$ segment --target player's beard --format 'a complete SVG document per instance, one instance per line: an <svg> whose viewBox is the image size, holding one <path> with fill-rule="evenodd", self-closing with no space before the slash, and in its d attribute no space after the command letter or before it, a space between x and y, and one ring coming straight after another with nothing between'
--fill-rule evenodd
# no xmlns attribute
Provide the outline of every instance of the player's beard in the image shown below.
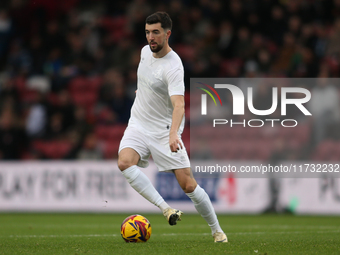
<svg viewBox="0 0 340 255"><path fill-rule="evenodd" d="M161 45L157 43L156 42L157 46L154 48L153 49L150 42L149 45L149 46L152 52L156 53L160 51L161 49L162 51L163 45Z"/></svg>

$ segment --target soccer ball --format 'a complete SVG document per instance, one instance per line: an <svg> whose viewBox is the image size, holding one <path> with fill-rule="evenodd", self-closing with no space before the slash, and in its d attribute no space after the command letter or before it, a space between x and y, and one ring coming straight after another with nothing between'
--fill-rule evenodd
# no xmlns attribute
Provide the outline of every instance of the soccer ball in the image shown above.
<svg viewBox="0 0 340 255"><path fill-rule="evenodd" d="M145 242L150 238L152 231L151 225L150 223L144 216L140 215L131 215L124 220L121 226L121 235L123 239L127 242Z"/></svg>

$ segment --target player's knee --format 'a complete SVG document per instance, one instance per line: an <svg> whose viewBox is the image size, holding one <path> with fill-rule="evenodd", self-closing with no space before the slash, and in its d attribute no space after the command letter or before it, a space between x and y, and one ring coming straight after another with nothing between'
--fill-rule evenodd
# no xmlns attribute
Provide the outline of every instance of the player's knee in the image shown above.
<svg viewBox="0 0 340 255"><path fill-rule="evenodd" d="M128 168L132 166L132 162L128 161L130 160L124 159L119 158L118 161L118 168L122 171L123 171Z"/></svg>
<svg viewBox="0 0 340 255"><path fill-rule="evenodd" d="M197 185L196 183L188 183L182 187L183 191L186 193L192 193L195 189Z"/></svg>

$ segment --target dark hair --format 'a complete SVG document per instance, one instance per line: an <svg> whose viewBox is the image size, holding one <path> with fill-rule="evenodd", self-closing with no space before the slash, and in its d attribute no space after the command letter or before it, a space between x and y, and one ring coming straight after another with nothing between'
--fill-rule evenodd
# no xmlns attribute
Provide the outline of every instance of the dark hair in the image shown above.
<svg viewBox="0 0 340 255"><path fill-rule="evenodd" d="M152 14L146 18L146 23L150 25L152 24L161 23L161 26L164 30L167 29L171 30L172 28L172 21L169 15L165 12L157 12L153 14Z"/></svg>

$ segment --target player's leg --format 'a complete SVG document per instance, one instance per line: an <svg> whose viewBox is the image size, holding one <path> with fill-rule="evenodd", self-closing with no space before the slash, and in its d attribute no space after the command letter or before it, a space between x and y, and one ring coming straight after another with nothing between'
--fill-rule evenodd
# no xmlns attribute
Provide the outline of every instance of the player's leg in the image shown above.
<svg viewBox="0 0 340 255"><path fill-rule="evenodd" d="M178 182L181 187L186 194L193 202L196 209L200 214L206 221L210 227L214 238L216 242L227 242L227 238L220 226L214 209L211 202L209 197L205 190L198 185L194 177L190 168L184 168L180 169L174 170L175 175Z"/></svg>
<svg viewBox="0 0 340 255"><path fill-rule="evenodd" d="M124 176L132 187L140 194L150 202L159 207L163 211L169 207L169 206L160 195L154 187L148 177L141 171L137 165L142 165L145 167L147 164L147 159L149 155L149 151L144 143L142 134L138 134L136 130L130 129L125 131L125 132L121 142L118 157L118 166Z"/></svg>

